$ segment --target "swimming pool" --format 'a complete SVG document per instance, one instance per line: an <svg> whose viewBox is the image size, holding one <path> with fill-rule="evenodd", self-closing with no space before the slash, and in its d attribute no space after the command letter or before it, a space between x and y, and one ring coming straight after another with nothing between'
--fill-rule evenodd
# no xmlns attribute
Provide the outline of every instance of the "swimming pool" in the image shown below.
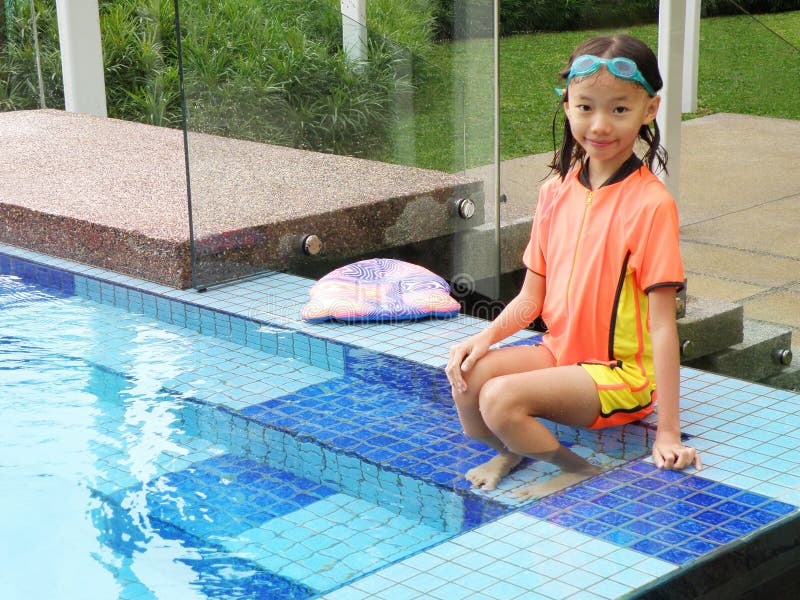
<svg viewBox="0 0 800 600"><path fill-rule="evenodd" d="M766 454L750 453L754 464L731 473L710 467L711 479L686 473L658 472L644 460L650 431L646 423L599 433L553 427L560 440L610 471L545 499L521 505L507 497L509 489L552 474L547 466L530 462L493 493L469 490L462 473L489 454L461 434L440 367L347 343L358 335L393 344L400 330L418 332L412 323L401 328L314 326L320 337L280 325L280 314L259 321L267 289L279 305L278 288L295 304L303 283L274 276L251 293L246 285L229 288L228 296L148 292L146 282L114 283L115 274L84 275L0 254L0 386L3 411L0 510L4 543L0 560L2 598L68 597L83 598L418 598L435 586L438 599L473 593L482 598L597 597L615 598L738 543L779 520L795 516L796 506L773 499L796 496L786 475L765 474ZM707 430L719 406L782 402L788 415L768 428L786 461L795 395L697 372L683 371L686 430L720 438L727 431L741 431L730 451L767 433L746 428L753 416L729 408L721 430ZM451 335L464 335L468 322L425 325L440 349ZM411 338L404 343L424 358L427 346ZM235 314L233 289L247 298Z"/></svg>
<svg viewBox="0 0 800 600"><path fill-rule="evenodd" d="M23 537L34 541L6 558L8 597L43 597L52 592L75 598L92 588L97 597L144 597L306 598L323 593L518 508L504 492L482 493L469 490L462 473L489 456L486 449L463 438L451 405L410 387L392 364L382 379L380 357L364 354L348 373L313 365L279 350L287 332L261 325L249 345L165 323L145 313L158 311L158 298L128 299L128 311L80 297L70 275L40 266L23 271L0 277L0 329L2 336L3 439L8 441L2 479L9 482L1 510L6 515L9 539ZM583 451L615 465L623 452L643 452L641 437L637 443ZM197 322L186 316L186 325L221 333L216 316L198 311ZM33 572L43 561L57 567L51 578L36 577ZM515 483L520 483L549 469L531 464ZM102 283L84 282L89 298L95 284L102 300ZM304 345L292 334L292 347Z"/></svg>

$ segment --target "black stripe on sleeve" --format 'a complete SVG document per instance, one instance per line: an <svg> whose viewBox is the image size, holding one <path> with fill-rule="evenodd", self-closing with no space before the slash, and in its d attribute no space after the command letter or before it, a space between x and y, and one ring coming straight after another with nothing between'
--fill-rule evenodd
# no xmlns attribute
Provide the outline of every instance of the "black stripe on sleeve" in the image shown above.
<svg viewBox="0 0 800 600"><path fill-rule="evenodd" d="M684 282L664 282L656 284L650 286L643 291L648 294L655 289L665 287L670 287L674 288L678 292L682 291L685 287Z"/></svg>

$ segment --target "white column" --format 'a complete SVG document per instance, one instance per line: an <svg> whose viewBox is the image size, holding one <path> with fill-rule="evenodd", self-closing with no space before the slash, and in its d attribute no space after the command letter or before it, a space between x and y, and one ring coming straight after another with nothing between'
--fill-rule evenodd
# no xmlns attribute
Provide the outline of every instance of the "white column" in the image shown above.
<svg viewBox="0 0 800 600"><path fill-rule="evenodd" d="M669 154L669 176L661 175L668 190L677 200L680 175L680 159L681 97L683 66L684 34L686 8L684 0L661 0L659 9L658 54L659 67L664 81L661 104L657 119L662 137L662 144Z"/></svg>
<svg viewBox="0 0 800 600"><path fill-rule="evenodd" d="M347 57L354 61L364 61L367 57L366 1L367 0L341 0L343 48Z"/></svg>
<svg viewBox="0 0 800 600"><path fill-rule="evenodd" d="M701 6L701 0L686 0L686 35L684 47L683 91L682 96L682 112L696 112L697 106L698 69L699 61L699 41Z"/></svg>
<svg viewBox="0 0 800 600"><path fill-rule="evenodd" d="M56 0L66 111L107 116L104 76L98 6L98 0Z"/></svg>

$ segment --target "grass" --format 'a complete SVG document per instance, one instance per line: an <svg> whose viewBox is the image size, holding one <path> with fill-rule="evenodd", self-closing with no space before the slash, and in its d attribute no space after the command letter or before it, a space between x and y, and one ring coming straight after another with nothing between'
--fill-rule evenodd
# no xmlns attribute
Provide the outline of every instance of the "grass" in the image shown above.
<svg viewBox="0 0 800 600"><path fill-rule="evenodd" d="M690 118L720 112L728 112L800 120L800 52L748 16L702 19L700 33L700 56L697 112L683 117ZM437 45L429 60L434 66L433 73L419 89L415 98L415 157L418 166L451 172L492 162L493 149L492 116L492 41L475 40ZM500 68L501 160L552 150L552 118L559 107L554 88L559 85L557 74L563 67L572 49L585 38L605 32L597 30L508 36L500 42ZM800 48L800 11L758 16L761 21L795 46ZM625 31L656 47L657 25L630 27Z"/></svg>

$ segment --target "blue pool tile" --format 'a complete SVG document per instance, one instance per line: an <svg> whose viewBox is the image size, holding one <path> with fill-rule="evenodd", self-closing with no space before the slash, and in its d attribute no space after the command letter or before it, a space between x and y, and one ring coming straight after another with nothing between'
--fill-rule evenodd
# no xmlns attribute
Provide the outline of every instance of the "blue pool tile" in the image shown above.
<svg viewBox="0 0 800 600"><path fill-rule="evenodd" d="M694 493L693 489L684 488L676 485L665 487L659 490L660 494L676 499L681 499L686 497Z"/></svg>
<svg viewBox="0 0 800 600"><path fill-rule="evenodd" d="M619 471L614 471L607 474L605 478L615 481L619 483L624 483L634 481L639 479L639 475L635 473L624 470L617 470Z"/></svg>
<svg viewBox="0 0 800 600"><path fill-rule="evenodd" d="M663 529L650 536L651 539L671 545L677 545L689 539L690 535L669 529Z"/></svg>
<svg viewBox="0 0 800 600"><path fill-rule="evenodd" d="M759 507L763 510L780 515L785 515L798 510L797 506L776 500L772 500Z"/></svg>
<svg viewBox="0 0 800 600"><path fill-rule="evenodd" d="M723 528L743 536L756 530L759 526L755 523L739 519L732 519L724 523Z"/></svg>
<svg viewBox="0 0 800 600"><path fill-rule="evenodd" d="M692 553L675 548L672 548L656 556L671 563L680 565L697 558L697 555Z"/></svg>
<svg viewBox="0 0 800 600"><path fill-rule="evenodd" d="M642 537L622 530L614 530L601 536L601 538L618 545L627 547L642 540Z"/></svg>
<svg viewBox="0 0 800 600"><path fill-rule="evenodd" d="M644 478L633 482L633 485L639 488L649 491L654 491L664 486L665 482L655 478Z"/></svg>
<svg viewBox="0 0 800 600"><path fill-rule="evenodd" d="M722 502L722 503L715 507L715 510L726 514L730 516L738 516L746 512L751 509L751 506L737 502L730 501Z"/></svg>
<svg viewBox="0 0 800 600"><path fill-rule="evenodd" d="M650 539L646 539L632 545L631 548L649 555L654 556L658 555L658 554L667 550L669 546Z"/></svg>
<svg viewBox="0 0 800 600"><path fill-rule="evenodd" d="M579 524L584 522L585 519L576 515L564 512L560 512L549 516L547 520L555 524L570 528L575 527Z"/></svg>
<svg viewBox="0 0 800 600"><path fill-rule="evenodd" d="M630 485L611 491L612 495L630 500L633 500L642 496L648 492L644 489L641 489ZM634 482L634 486L635 484L638 482Z"/></svg>
<svg viewBox="0 0 800 600"><path fill-rule="evenodd" d="M647 505L634 502L630 502L632 503L625 504L617 508L616 510L621 513L632 516L637 517L648 514L650 512L652 512L653 508Z"/></svg>
<svg viewBox="0 0 800 600"><path fill-rule="evenodd" d="M592 488L605 491L610 490L619 486L619 482L601 476L587 481L585 485Z"/></svg>
<svg viewBox="0 0 800 600"><path fill-rule="evenodd" d="M739 535L729 532L719 528L713 528L701 535L701 537L721 545L727 544L739 538Z"/></svg>
<svg viewBox="0 0 800 600"><path fill-rule="evenodd" d="M541 502L545 505L560 509L567 509L579 503L580 502L568 496L562 495L556 495L545 499Z"/></svg>
<svg viewBox="0 0 800 600"><path fill-rule="evenodd" d="M689 476L680 481L680 485L692 489L697 490L701 490L705 488L714 484L714 482L710 480L704 479L700 477L694 476Z"/></svg>
<svg viewBox="0 0 800 600"><path fill-rule="evenodd" d="M665 482L672 483L677 482L683 479L687 476L684 472L680 471L670 470L661 470L650 474L650 478L660 480Z"/></svg>
<svg viewBox="0 0 800 600"><path fill-rule="evenodd" d="M640 474L649 474L653 472L658 470L654 464L644 461L638 461L626 467L627 470L634 471Z"/></svg>
<svg viewBox="0 0 800 600"><path fill-rule="evenodd" d="M679 548L698 554L703 554L711 551L717 548L718 545L709 541L698 539L693 539L682 544Z"/></svg>
<svg viewBox="0 0 800 600"><path fill-rule="evenodd" d="M591 518L604 513L604 509L596 505L584 502L573 506L569 509L571 513L581 516L585 518Z"/></svg>
<svg viewBox="0 0 800 600"><path fill-rule="evenodd" d="M589 487L579 486L567 490L563 495L573 498L577 498L583 500L588 500L595 497L599 495L599 492Z"/></svg>
<svg viewBox="0 0 800 600"><path fill-rule="evenodd" d="M751 521L760 525L765 525L770 523L779 518L778 515L759 509L754 509L742 515L741 518Z"/></svg>
<svg viewBox="0 0 800 600"><path fill-rule="evenodd" d="M625 524L633 520L633 517L617 512L610 511L598 516L595 520L611 525L616 526L620 526Z"/></svg>
<svg viewBox="0 0 800 600"><path fill-rule="evenodd" d="M613 529L612 525L602 523L595 521L585 521L578 524L573 528L577 531L593 537L601 537Z"/></svg>
<svg viewBox="0 0 800 600"><path fill-rule="evenodd" d="M558 508L541 503L537 503L532 506L524 510L525 513L540 518L545 518L558 512Z"/></svg>
<svg viewBox="0 0 800 600"><path fill-rule="evenodd" d="M686 517L694 515L698 513L702 510L702 507L682 501L678 501L669 506L669 510L673 512L682 516Z"/></svg>
<svg viewBox="0 0 800 600"><path fill-rule="evenodd" d="M658 494L649 494L638 499L638 502L652 507L657 508L663 507L674 502L674 499L669 497Z"/></svg>
<svg viewBox="0 0 800 600"><path fill-rule="evenodd" d="M719 502L719 498L716 497L709 494L701 493L697 493L686 497L684 500L693 504L696 504L700 506L707 507L711 506Z"/></svg>
<svg viewBox="0 0 800 600"><path fill-rule="evenodd" d="M622 528L630 532L646 536L659 529L658 525L642 520L635 520L623 526Z"/></svg>
<svg viewBox="0 0 800 600"><path fill-rule="evenodd" d="M674 525L673 529L690 534L698 535L708 530L710 526L706 524L692 520L683 520Z"/></svg>
<svg viewBox="0 0 800 600"><path fill-rule="evenodd" d="M442 485L450 485L463 478L463 474L454 471L446 470L438 470L440 471L435 471L430 475L430 479L435 482Z"/></svg>
<svg viewBox="0 0 800 600"><path fill-rule="evenodd" d="M683 519L681 515L667 511L656 511L645 516L644 518L649 521L664 526L669 526L674 524Z"/></svg>
<svg viewBox="0 0 800 600"><path fill-rule="evenodd" d="M619 498L606 494L590 500L592 503L608 508L615 508L627 502L623 499Z"/></svg>

